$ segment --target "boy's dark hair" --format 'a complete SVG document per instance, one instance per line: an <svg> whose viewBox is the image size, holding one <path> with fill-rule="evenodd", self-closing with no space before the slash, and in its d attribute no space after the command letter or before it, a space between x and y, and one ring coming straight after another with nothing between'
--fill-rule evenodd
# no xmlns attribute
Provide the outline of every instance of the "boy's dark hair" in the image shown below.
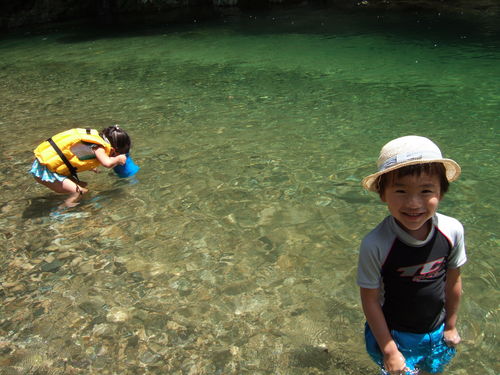
<svg viewBox="0 0 500 375"><path fill-rule="evenodd" d="M449 186L449 182L446 175L446 169L442 163L435 162L433 163L425 163L409 165L381 175L376 182L379 195L382 196L388 184L393 181L395 177L401 178L410 175L420 176L421 174L436 175L438 176L440 183L440 192L443 196L448 190Z"/></svg>
<svg viewBox="0 0 500 375"><path fill-rule="evenodd" d="M131 146L131 142L130 138L126 132L117 125L112 126L104 129L102 133L107 139L118 154L127 154L129 151Z"/></svg>

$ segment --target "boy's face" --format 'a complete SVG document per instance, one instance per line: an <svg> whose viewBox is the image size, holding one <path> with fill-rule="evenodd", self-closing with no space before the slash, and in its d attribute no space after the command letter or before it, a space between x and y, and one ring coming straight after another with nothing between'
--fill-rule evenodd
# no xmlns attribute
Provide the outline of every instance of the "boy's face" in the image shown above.
<svg viewBox="0 0 500 375"><path fill-rule="evenodd" d="M381 196L382 201L386 203L390 212L404 230L415 238L423 241L428 235L430 228L430 224L429 219L436 213L441 196L440 181L437 175L423 174L419 175L408 175L403 177L393 176L393 180L388 183L384 192Z"/></svg>

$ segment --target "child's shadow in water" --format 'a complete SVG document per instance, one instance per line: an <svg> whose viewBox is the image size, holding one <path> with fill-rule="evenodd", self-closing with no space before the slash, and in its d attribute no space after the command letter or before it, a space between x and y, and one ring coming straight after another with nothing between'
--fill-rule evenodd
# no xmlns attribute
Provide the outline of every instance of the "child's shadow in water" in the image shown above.
<svg viewBox="0 0 500 375"><path fill-rule="evenodd" d="M32 219L37 218L48 217L53 211L57 210L64 200L61 196L55 195L48 195L43 197L37 197L29 198L27 207L23 210L22 217L24 219Z"/></svg>
<svg viewBox="0 0 500 375"><path fill-rule="evenodd" d="M64 201L65 197L61 195L55 195L51 194L41 197L37 197L29 198L27 207L24 210L22 214L23 219L31 219L62 215L66 217L73 216L81 216L83 213L74 212L74 208L78 211L85 210L98 210L102 208L100 203L115 198L124 192L120 185L110 190L102 191L92 196L84 197L77 206L69 208L64 206Z"/></svg>

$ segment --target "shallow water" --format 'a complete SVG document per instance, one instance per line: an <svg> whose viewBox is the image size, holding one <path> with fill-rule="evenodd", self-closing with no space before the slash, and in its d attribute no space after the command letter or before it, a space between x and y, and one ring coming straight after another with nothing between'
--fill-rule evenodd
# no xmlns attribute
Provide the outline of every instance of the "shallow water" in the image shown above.
<svg viewBox="0 0 500 375"><path fill-rule="evenodd" d="M362 237L387 214L383 204L360 188L360 179L373 170L380 147L391 138L407 134L425 135L436 141L447 156L459 161L464 171L442 203L440 211L462 220L466 229L469 263L463 268L464 294L459 324L463 342L447 374L499 374L495 348L498 344L498 223L500 203L496 188L498 179L500 92L499 31L492 20L409 15L341 14L332 10L303 8L264 13L236 13L217 18L129 28L70 27L24 35L10 35L0 40L0 105L2 203L0 217L2 240L0 330L0 363L6 373L187 374L376 374L363 348L363 319L355 279L358 246ZM119 179L109 172L82 174L92 191L79 207L65 211L56 209L62 200L34 182L27 173L35 145L52 134L76 126L101 128L119 122L133 137L132 157L142 168L135 179Z"/></svg>

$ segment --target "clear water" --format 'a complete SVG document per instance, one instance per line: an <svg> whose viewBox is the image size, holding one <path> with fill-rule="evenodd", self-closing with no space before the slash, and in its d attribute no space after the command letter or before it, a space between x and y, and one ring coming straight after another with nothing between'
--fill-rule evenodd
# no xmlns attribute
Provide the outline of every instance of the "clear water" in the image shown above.
<svg viewBox="0 0 500 375"><path fill-rule="evenodd" d="M9 373L185 374L377 374L363 347L363 320L355 278L358 246L362 237L387 214L378 198L361 190L360 179L372 171L380 148L388 139L407 134L427 135L463 167L463 175L442 202L441 212L459 218L466 227L469 262L463 269L464 295L459 321L463 343L447 374L497 374L499 245L498 226L500 200L497 191L499 177L500 51L498 20L370 14L340 14L332 10L303 8L264 13L235 13L212 20L197 19L154 27L104 28L64 28L49 32L5 36L0 42L1 218L0 364ZM119 122L133 137L133 158L142 168L136 179L122 181L109 172L82 174L92 191L80 206L62 213L56 210L62 199L34 182L27 173L35 145L52 134L76 126L100 128Z"/></svg>

